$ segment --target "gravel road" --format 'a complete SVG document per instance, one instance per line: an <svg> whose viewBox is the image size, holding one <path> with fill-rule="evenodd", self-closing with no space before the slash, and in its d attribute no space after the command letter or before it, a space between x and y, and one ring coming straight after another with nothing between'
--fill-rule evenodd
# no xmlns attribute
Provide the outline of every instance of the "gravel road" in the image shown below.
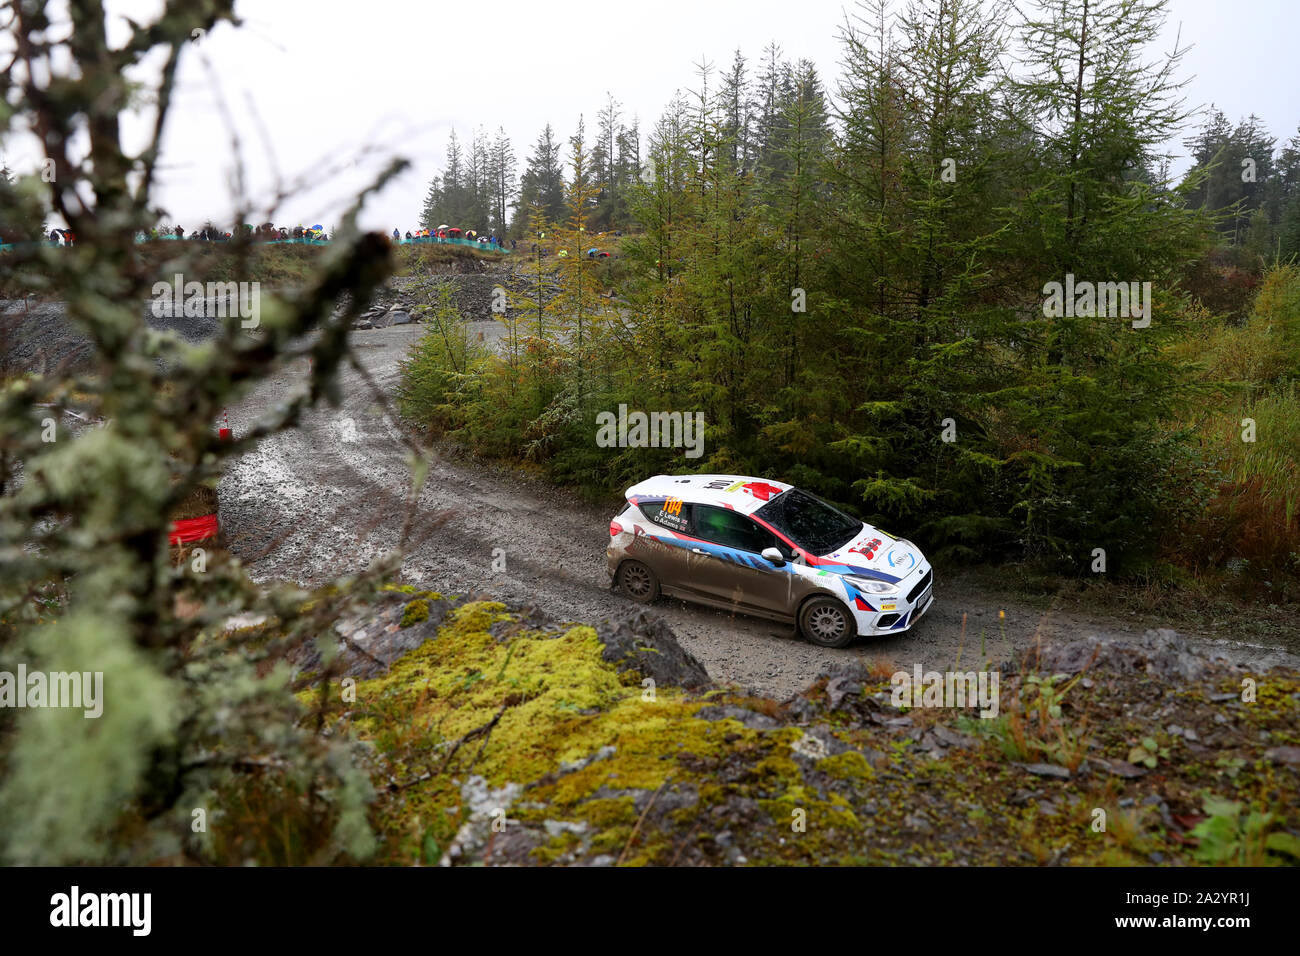
<svg viewBox="0 0 1300 956"><path fill-rule="evenodd" d="M230 464L221 486L221 521L231 546L256 580L293 580L309 585L364 567L399 541L409 490L409 470L398 434L355 371L346 372L343 406L307 413L298 429L276 435ZM561 619L594 623L636 607L608 589L603 561L608 522L618 502L595 508L566 492L507 470L443 458L432 466L404 560L404 575L410 583L447 592L475 592L538 608ZM1033 643L1036 634L1127 638L1142 631L1074 615L1042 613L938 577L935 607L912 631L886 639L863 640L841 651L818 648L799 640L792 628L663 599L653 606L716 679L782 699L807 685L828 664L854 656L879 658L900 669L948 669L959 657L967 666L979 660L982 635L988 658L1004 661ZM401 357L424 330L418 325L353 332L353 341L368 371L385 392L396 387ZM267 381L228 415L238 435L260 415L303 385L305 364ZM1215 640L1213 635L1185 635L1190 644L1212 645L1232 660L1297 663L1285 650ZM493 571L496 548L504 551L505 570ZM493 337L492 323L471 323L471 328Z"/></svg>

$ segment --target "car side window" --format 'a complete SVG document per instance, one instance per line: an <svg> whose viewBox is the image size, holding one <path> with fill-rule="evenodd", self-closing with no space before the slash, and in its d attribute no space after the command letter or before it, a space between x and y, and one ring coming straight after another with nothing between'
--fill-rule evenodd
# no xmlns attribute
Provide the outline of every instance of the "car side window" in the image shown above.
<svg viewBox="0 0 1300 956"><path fill-rule="evenodd" d="M649 521L674 532L692 533L692 505L677 498L666 498L661 500L642 501L638 505L642 513Z"/></svg>
<svg viewBox="0 0 1300 956"><path fill-rule="evenodd" d="M770 547L779 547L779 543L775 536L745 516L734 511L705 505L694 505L693 516L696 536L717 544L757 554Z"/></svg>

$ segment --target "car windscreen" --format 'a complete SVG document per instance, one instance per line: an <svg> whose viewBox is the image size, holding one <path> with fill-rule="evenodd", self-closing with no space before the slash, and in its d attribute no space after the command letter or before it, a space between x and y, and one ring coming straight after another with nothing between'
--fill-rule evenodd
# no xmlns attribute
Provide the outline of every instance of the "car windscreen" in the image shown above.
<svg viewBox="0 0 1300 956"><path fill-rule="evenodd" d="M777 496L757 510L753 514L778 530L806 552L819 556L831 553L853 540L862 531L862 523L815 497L797 489L792 489Z"/></svg>

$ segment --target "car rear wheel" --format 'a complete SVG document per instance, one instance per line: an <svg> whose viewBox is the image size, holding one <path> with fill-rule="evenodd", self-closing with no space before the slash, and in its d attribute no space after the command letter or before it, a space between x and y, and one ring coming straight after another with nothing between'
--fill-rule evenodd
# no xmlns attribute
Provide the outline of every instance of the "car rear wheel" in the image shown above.
<svg viewBox="0 0 1300 956"><path fill-rule="evenodd" d="M813 598L807 602L800 611L799 620L799 629L805 639L819 646L831 648L844 648L856 637L856 627L852 616L842 603L832 598Z"/></svg>
<svg viewBox="0 0 1300 956"><path fill-rule="evenodd" d="M649 603L659 596L660 588L657 577L649 567L638 561L629 560L620 565L618 573L618 584L620 589L627 597L639 603Z"/></svg>

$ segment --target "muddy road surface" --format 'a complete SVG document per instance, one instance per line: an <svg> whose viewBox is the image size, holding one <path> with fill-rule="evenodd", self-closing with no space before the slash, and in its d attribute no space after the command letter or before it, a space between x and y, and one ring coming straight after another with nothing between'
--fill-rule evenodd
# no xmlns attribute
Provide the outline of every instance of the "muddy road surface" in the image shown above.
<svg viewBox="0 0 1300 956"><path fill-rule="evenodd" d="M358 373L345 372L343 406L308 412L299 428L273 436L230 464L221 486L221 521L231 547L256 581L289 580L313 586L337 575L361 570L400 541L410 489L410 472L397 424L387 418ZM608 523L619 502L593 507L567 492L503 469L443 457L434 462L421 497L403 565L407 582L448 593L479 593L522 606L531 605L562 620L593 623L629 612L638 606L608 589L604 558ZM1140 632L1106 620L1040 611L938 576L933 609L913 630L889 639L864 639L841 651L822 649L802 641L791 627L661 599L650 610L664 618L715 679L782 699L804 687L828 664L856 656L882 660L897 669L949 669L958 658L968 667L984 656L999 662L1032 645L1038 633L1122 638ZM398 384L400 359L425 329L414 325L353 332L353 341L371 377L389 395ZM238 436L262 413L302 387L306 369L302 362L265 383L228 415ZM1212 634L1185 635L1190 644L1213 645L1231 659L1266 663L1297 660L1283 650L1216 640ZM480 324L489 341L493 336L492 322Z"/></svg>

